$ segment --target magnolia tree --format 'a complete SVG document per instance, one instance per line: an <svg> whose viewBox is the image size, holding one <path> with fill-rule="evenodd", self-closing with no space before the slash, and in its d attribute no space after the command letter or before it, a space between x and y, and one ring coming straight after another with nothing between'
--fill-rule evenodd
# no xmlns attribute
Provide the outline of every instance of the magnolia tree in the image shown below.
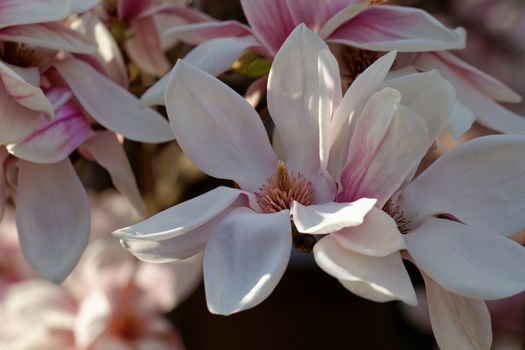
<svg viewBox="0 0 525 350"><path fill-rule="evenodd" d="M525 291L525 254L523 234L525 230L525 119L500 104L521 102L519 93L455 55L466 47L466 30L448 27L425 10L370 0L240 0L247 23L216 19L186 1L166 0L0 0L0 220L0 317L7 325L0 333L0 344L7 349L183 349L181 337L164 315L196 288L203 274L207 307L212 314L229 315L258 306L272 293L284 275L294 250L310 254L317 265L355 295L378 303L397 301L416 309L425 305L435 339L440 349L490 349L493 343L490 313L484 301L505 299ZM195 196L182 195L196 178L204 179L208 192ZM124 198L100 199L106 176ZM457 140L447 152L430 157L445 136ZM472 127L482 125L491 135L472 138ZM413 281L422 277L426 294L416 293ZM223 181L216 188L202 173Z"/></svg>

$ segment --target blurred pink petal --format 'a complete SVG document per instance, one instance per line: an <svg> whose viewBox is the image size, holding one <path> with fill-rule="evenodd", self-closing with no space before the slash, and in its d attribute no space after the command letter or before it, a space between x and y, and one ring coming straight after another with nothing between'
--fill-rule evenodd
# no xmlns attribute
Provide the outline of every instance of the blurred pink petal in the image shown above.
<svg viewBox="0 0 525 350"><path fill-rule="evenodd" d="M143 0L139 1L133 0L116 0L117 5L117 9L118 19L126 21L132 19L140 14L155 3L155 0Z"/></svg>
<svg viewBox="0 0 525 350"><path fill-rule="evenodd" d="M89 207L86 194L68 158L60 162L52 164L37 164L19 160L18 191L16 199L17 211L17 223L22 250L27 260L46 278L56 283L61 282L71 271L78 261L87 243L90 225L89 220Z"/></svg>
<svg viewBox="0 0 525 350"><path fill-rule="evenodd" d="M126 196L140 215L145 216L147 212L135 180L135 178L125 152L114 133L108 131L104 131L95 134L82 144L82 148L86 149L95 160L109 172L115 186L122 194Z"/></svg>

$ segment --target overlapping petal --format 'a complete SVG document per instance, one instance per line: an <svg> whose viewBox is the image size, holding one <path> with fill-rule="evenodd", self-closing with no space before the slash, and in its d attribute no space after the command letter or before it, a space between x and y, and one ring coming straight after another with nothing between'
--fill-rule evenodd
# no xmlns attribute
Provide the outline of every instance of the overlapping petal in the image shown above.
<svg viewBox="0 0 525 350"><path fill-rule="evenodd" d="M523 230L525 226L525 203L523 199L525 195L525 137L516 135L495 135L478 138L465 143L447 152L405 188L398 202L408 216L412 218L414 227L428 217L443 214L449 214L463 222L487 232L507 236Z"/></svg>
<svg viewBox="0 0 525 350"><path fill-rule="evenodd" d="M289 212L285 210L277 213L267 214L257 213L247 208L238 208L231 211L217 226L207 242L204 258L204 277L208 307L212 313L227 315L254 307L268 297L276 286L284 273L290 256L292 244Z"/></svg>
<svg viewBox="0 0 525 350"><path fill-rule="evenodd" d="M0 29L2 28L25 24L52 22L64 19L71 13L71 2L67 0L28 0L24 1L16 0L3 0L0 5Z"/></svg>
<svg viewBox="0 0 525 350"><path fill-rule="evenodd" d="M525 251L521 245L505 237L484 232L482 229L444 219L429 218L418 227L407 234L405 240L410 254L418 267L444 288L456 294L476 299L488 300L505 298L517 294L525 289L525 271L521 268L525 262Z"/></svg>
<svg viewBox="0 0 525 350"><path fill-rule="evenodd" d="M239 184L241 188L251 192L256 192L276 170L278 161L268 139L266 132L258 114L244 99L224 84L208 74L199 70L180 59L171 74L171 78L166 91L167 110L174 133L181 147L193 163L209 175L220 178L233 180Z"/></svg>
<svg viewBox="0 0 525 350"><path fill-rule="evenodd" d="M45 277L51 281L58 283L65 279L77 263L87 243L90 226L89 206L87 196L68 158L57 163L51 164L38 164L19 160L18 189L16 199L17 210L16 220L22 251L27 261L33 266Z"/></svg>

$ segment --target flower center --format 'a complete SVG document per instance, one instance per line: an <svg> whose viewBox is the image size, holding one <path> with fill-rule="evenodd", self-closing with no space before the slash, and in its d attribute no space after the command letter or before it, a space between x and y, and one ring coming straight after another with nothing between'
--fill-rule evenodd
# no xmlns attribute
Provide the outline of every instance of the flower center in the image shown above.
<svg viewBox="0 0 525 350"><path fill-rule="evenodd" d="M32 67L36 67L42 58L36 53L36 51L24 45L19 43L9 42L2 42L0 45L0 57L2 61L9 64L25 68Z"/></svg>
<svg viewBox="0 0 525 350"><path fill-rule="evenodd" d="M412 220L406 218L404 212L400 210L400 206L394 203L389 199L385 204L382 210L392 217L395 221L398 227L399 231L403 234L407 234L410 230L409 226Z"/></svg>
<svg viewBox="0 0 525 350"><path fill-rule="evenodd" d="M257 202L264 212L269 213L278 212L285 209L289 209L294 200L304 205L310 205L314 192L312 183L306 179L301 173L294 174L294 172L289 173L287 166L283 161L279 161L276 174L270 177L265 184L260 187L259 192L255 193Z"/></svg>

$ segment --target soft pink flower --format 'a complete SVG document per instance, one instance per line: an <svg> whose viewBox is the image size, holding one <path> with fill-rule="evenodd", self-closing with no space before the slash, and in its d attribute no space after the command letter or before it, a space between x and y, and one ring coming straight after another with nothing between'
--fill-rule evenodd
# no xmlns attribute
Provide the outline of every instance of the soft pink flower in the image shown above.
<svg viewBox="0 0 525 350"><path fill-rule="evenodd" d="M164 34L198 46L185 57L187 61L215 76L229 69L234 61L238 59L246 49L251 49L268 58L272 59L287 37L297 25L304 23L308 28L317 33L328 43L338 43L362 49L384 52L394 50L410 52L431 51L463 48L465 44L465 33L463 29L450 30L429 14L419 9L406 7L377 4L383 1L358 0L314 1L296 0L243 0L241 3L250 27L235 21L217 21L213 20L174 27ZM146 104L163 104L163 95L168 79L164 77L141 97Z"/></svg>

